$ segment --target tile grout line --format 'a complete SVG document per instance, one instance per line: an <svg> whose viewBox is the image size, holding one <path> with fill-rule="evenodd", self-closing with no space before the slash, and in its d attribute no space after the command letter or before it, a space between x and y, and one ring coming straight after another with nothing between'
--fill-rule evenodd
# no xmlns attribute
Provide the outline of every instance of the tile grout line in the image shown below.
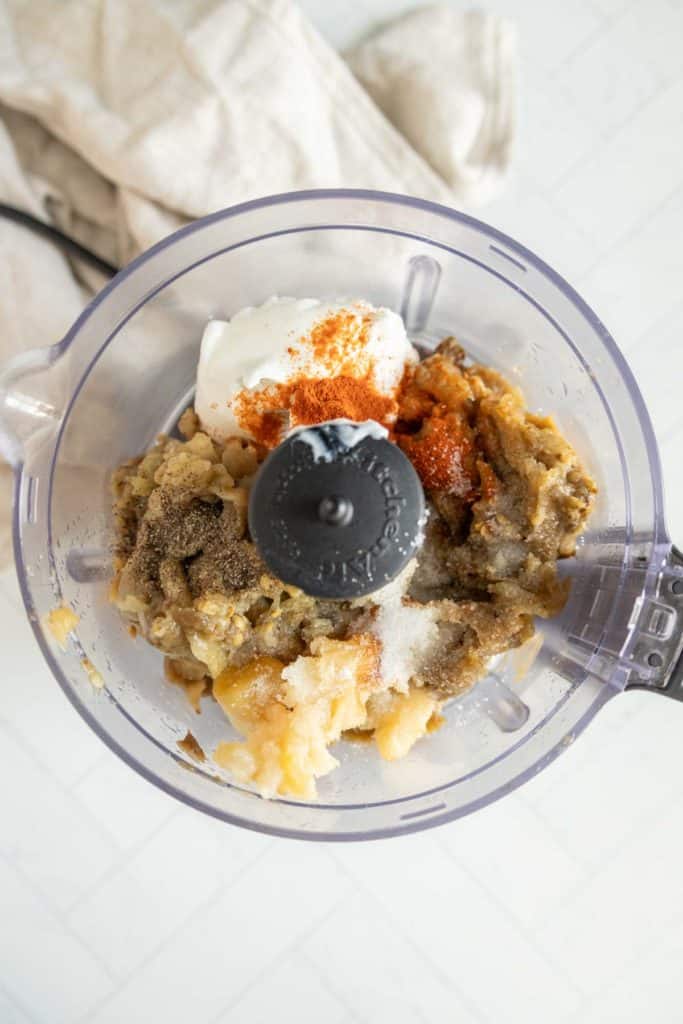
<svg viewBox="0 0 683 1024"><path fill-rule="evenodd" d="M613 26L613 22L621 17L621 12L615 16L609 17L596 11L592 4L588 1L587 8L598 19L598 23L592 31L587 34L585 38L564 56L557 66L548 72L548 77L551 83L555 84L559 72L566 65L571 63L575 58L588 49L597 41L609 32Z"/></svg>
<svg viewBox="0 0 683 1024"><path fill-rule="evenodd" d="M48 899L21 865L12 860L6 853L0 851L0 859L26 883L35 899L40 903L50 919L58 923L70 938L100 966L113 986L117 984L118 980L104 959L98 953L85 943L64 917L49 903Z"/></svg>
<svg viewBox="0 0 683 1024"><path fill-rule="evenodd" d="M602 872L609 870L609 866L604 863L616 850L608 850L602 861L594 865L587 865L583 878L571 887L567 902L571 901L582 890L597 879ZM659 817L662 807L669 804L671 800L670 796L651 810L651 815L640 819L637 825L620 840L618 845L628 844L632 840L641 832L644 822L646 826L653 818ZM547 822L535 808L529 807L537 818L542 821L559 842L559 837L551 822ZM593 999L603 994L610 986L606 985L597 990L593 995L589 996L583 991L582 995L587 999ZM643 954L643 949L639 949L627 962L626 966L636 961ZM556 963L552 958L549 962ZM678 802L683 804L683 800Z"/></svg>
<svg viewBox="0 0 683 1024"><path fill-rule="evenodd" d="M124 764L122 760L107 747L102 742L102 756L91 766L86 768L71 781L68 785L68 790L73 793L93 772L97 767L106 762L106 754L109 753L113 755L119 763Z"/></svg>
<svg viewBox="0 0 683 1024"><path fill-rule="evenodd" d="M17 996L5 987L7 986L0 981L0 994L25 1017L30 1024L42 1024L26 1006Z"/></svg>
<svg viewBox="0 0 683 1024"><path fill-rule="evenodd" d="M578 999L583 998L583 993L577 987L573 979L564 968L560 968L545 952L538 944L532 930L521 922L511 910L500 898L496 893L488 889L472 872L469 867L452 854L449 849L437 835L434 839L444 854L459 867L474 884L497 906L514 930L522 935L540 958L549 967L563 977Z"/></svg>
<svg viewBox="0 0 683 1024"><path fill-rule="evenodd" d="M179 809L173 808L169 814L150 832L132 844L125 850L119 847L117 849L119 855L113 864L95 881L81 892L65 909L64 913L69 917L100 888L119 872L127 867L137 854L166 827L173 818L179 816Z"/></svg>
<svg viewBox="0 0 683 1024"><path fill-rule="evenodd" d="M304 957L314 969L321 982L339 1001L357 1024L374 1024L351 1003L347 999L346 995L331 982L327 974L322 971L309 952L305 949L297 948L298 955ZM418 1007L411 1003L411 1007L423 1019ZM331 857L338 869L342 870L335 858ZM301 946L301 939L295 943L295 948ZM347 878L357 885L354 879L347 874ZM320 922L318 928L325 922Z"/></svg>
<svg viewBox="0 0 683 1024"><path fill-rule="evenodd" d="M634 224L623 234L619 236L603 249L599 256L580 276L580 280L582 281L596 271L605 260L611 257L616 250L632 240L635 235L644 228L653 217L659 214L668 203L679 194L683 194L683 181L679 180L675 186L668 192ZM674 297L673 303L661 314L662 318L669 315L675 310L679 308L679 294ZM645 329L644 334L652 328L652 324Z"/></svg>
<svg viewBox="0 0 683 1024"><path fill-rule="evenodd" d="M338 901L318 919L309 925L291 944L267 961L257 973L255 977L236 993L234 997L226 1004L209 1020L207 1024L219 1024L220 1020L229 1009L233 1007L261 981L265 975L278 960L283 959L319 927L335 914L344 901L342 896ZM346 1009L345 1004L340 1001L341 1006ZM337 998L335 993L331 993Z"/></svg>
<svg viewBox="0 0 683 1024"><path fill-rule="evenodd" d="M432 961L418 943L408 934L403 930L402 925L396 918L391 908L386 906L375 894L362 878L357 878L349 868L341 861L337 859L333 850L329 853L339 868L352 882L355 887L361 889L376 906L380 907L389 920L396 926L405 942L412 948L427 967L440 978L444 985L457 996L479 1024L489 1024L488 1020L462 989L442 970L440 966Z"/></svg>
<svg viewBox="0 0 683 1024"><path fill-rule="evenodd" d="M316 975L325 989L334 996L346 1012L349 1017L358 1024L372 1024L372 1022L368 1022L366 1017L361 1015L354 1005L347 999L346 994L337 989L334 985L330 984L328 977L320 971L320 969L306 949L298 949L297 952L300 957L306 961L311 968L315 971ZM296 942L295 948L299 946L300 942Z"/></svg>
<svg viewBox="0 0 683 1024"><path fill-rule="evenodd" d="M627 960L622 966L621 975L600 989L596 994L589 998L588 1002L594 1002L599 998L603 996L607 996L622 984L623 975L640 960L644 952L657 954L657 952L665 942L666 936L663 934L658 942L644 950L640 950ZM677 912L667 922L667 927L683 922L683 912ZM579 1008L565 1024L582 1024L582 1020Z"/></svg>
<svg viewBox="0 0 683 1024"><path fill-rule="evenodd" d="M674 803L680 802L683 807L683 794L665 794L660 802L656 802L648 804L648 813L642 816L625 835L621 837L614 848L609 848L603 856L608 857L612 856L624 842L629 842L636 838L642 827L643 823L648 824L658 817L663 808L670 806L673 798ZM527 801L526 805L534 815L548 830L553 836L557 844L564 849L565 845L560 834L552 822L543 815L533 803ZM586 862L587 878L583 881L591 881L605 868L605 864L600 862L593 866Z"/></svg>
<svg viewBox="0 0 683 1024"><path fill-rule="evenodd" d="M195 907L177 923L174 933L163 940L150 950L128 974L125 978L120 978L116 989L103 998L95 1002L88 1010L86 1014L77 1020L74 1024L90 1024L93 1014L111 1002L120 991L129 986L130 982L165 948L172 939L196 917L211 907L221 892L231 890L236 882L240 879L260 861L271 847L273 843L269 843L235 874L227 884L223 883L217 885L208 897Z"/></svg>
<svg viewBox="0 0 683 1024"><path fill-rule="evenodd" d="M623 129L627 127L656 100L680 81L680 77L675 77L671 80L663 82L656 92L646 97L636 105L627 117L602 132L600 138L600 143L603 147L613 141ZM573 176L586 162L591 160L596 154L589 152L583 156L563 172L554 182L554 191L561 191L569 182Z"/></svg>
<svg viewBox="0 0 683 1024"><path fill-rule="evenodd" d="M619 346L623 354L628 356L630 352L643 345L651 332L661 328L672 315L683 315L683 302L677 302L674 306L669 308L663 312L627 346Z"/></svg>
<svg viewBox="0 0 683 1024"><path fill-rule="evenodd" d="M83 815L92 825L102 838L112 843L112 836L106 828L92 813L88 807L79 800L69 787L51 773L48 765L10 721L2 719L3 725L12 738L43 775L47 776L68 800L72 800L77 804ZM84 728L87 728L86 724L82 723Z"/></svg>

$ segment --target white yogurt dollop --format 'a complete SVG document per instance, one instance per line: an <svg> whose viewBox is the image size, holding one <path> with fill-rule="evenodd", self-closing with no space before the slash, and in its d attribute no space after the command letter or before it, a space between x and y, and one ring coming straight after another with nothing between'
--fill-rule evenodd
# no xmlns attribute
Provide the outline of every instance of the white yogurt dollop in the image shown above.
<svg viewBox="0 0 683 1024"><path fill-rule="evenodd" d="M361 301L334 301L272 297L259 307L248 307L235 314L230 321L212 320L206 326L202 340L197 375L195 408L203 428L218 441L231 436L249 436L239 417L240 396L257 393L274 384L284 384L302 377L321 379L343 375L369 379L380 394L393 398L407 364L417 361L417 353L408 340L402 318L391 310Z"/></svg>

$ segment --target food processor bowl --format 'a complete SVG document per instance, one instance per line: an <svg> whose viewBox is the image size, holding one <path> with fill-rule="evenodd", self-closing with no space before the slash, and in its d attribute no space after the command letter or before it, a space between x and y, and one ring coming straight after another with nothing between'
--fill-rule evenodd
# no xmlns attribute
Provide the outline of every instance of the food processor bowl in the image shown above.
<svg viewBox="0 0 683 1024"><path fill-rule="evenodd" d="M132 768L188 804L234 824L285 836L343 840L396 835L430 827L483 807L542 769L578 734L607 701L633 685L681 697L680 660L683 568L664 527L659 459L649 418L631 373L607 330L571 287L531 252L483 223L439 205L395 195L355 190L326 190L274 196L228 209L186 226L132 262L93 300L61 342L19 356L0 379L0 443L15 471L14 546L21 591L36 638L59 685L90 727ZM596 507L574 557L559 565L573 582L563 614L539 624L535 640L496 661L488 677L445 710L445 725L398 762L384 763L373 746L341 742L334 749L340 767L320 780L318 803L263 798L222 774L209 758L198 764L178 745L190 730L207 754L233 733L219 706L207 698L197 716L181 689L164 681L161 654L141 640L133 641L109 598L112 531L109 484L111 469L150 446L158 433L171 430L192 398L200 339L208 317L225 318L272 295L358 297L401 311L412 340L428 350L446 335L455 335L473 359L495 368L523 389L529 408L553 416L599 485ZM73 608L80 620L65 652L60 649L44 622L49 612L62 603Z"/></svg>

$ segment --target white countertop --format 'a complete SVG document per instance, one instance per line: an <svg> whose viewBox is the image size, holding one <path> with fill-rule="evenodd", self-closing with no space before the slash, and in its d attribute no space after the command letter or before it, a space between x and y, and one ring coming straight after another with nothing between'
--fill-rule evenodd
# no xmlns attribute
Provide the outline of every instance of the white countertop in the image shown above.
<svg viewBox="0 0 683 1024"><path fill-rule="evenodd" d="M187 810L130 772L89 733L52 682L30 635L12 573L0 578L2 629L0 760L3 775L0 839L0 1024L133 1024L158 1020L167 1024L349 1024L359 1022L484 1024L643 1024L681 1021L680 958L683 945L683 705L633 693L612 701L575 745L531 784L475 816L407 839L333 847L272 839L231 828ZM566 276L598 312L625 352L648 402L662 450L671 533L683 542L683 302L681 290L681 240L683 236L683 6L676 0L574 0L570 5L534 0L492 0L490 8L509 14L519 25L523 82L519 159L504 198L482 211L484 218L528 245ZM332 43L342 48L374 22L414 4L386 0L308 0L301 5Z"/></svg>

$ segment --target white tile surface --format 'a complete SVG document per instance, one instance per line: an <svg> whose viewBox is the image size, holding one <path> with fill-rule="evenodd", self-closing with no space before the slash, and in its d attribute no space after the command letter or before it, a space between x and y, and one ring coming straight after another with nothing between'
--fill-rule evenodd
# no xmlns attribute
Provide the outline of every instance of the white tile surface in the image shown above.
<svg viewBox="0 0 683 1024"><path fill-rule="evenodd" d="M269 975L293 946L347 898L352 885L326 852L308 844L282 843L267 848L264 840L264 850L245 871L217 890L139 970L92 1016L93 1024L134 1024L148 1020L150 1006L163 1024L185 1024L189 1020L210 1022L227 1013L255 981L267 984ZM201 870L203 863L195 861L193 870ZM191 884L192 870L188 870L187 884Z"/></svg>
<svg viewBox="0 0 683 1024"><path fill-rule="evenodd" d="M0 1020L5 1024L30 1024L30 1019L24 1011L7 993L0 990Z"/></svg>
<svg viewBox="0 0 683 1024"><path fill-rule="evenodd" d="M118 977L127 976L170 937L182 929L182 924L202 905L239 875L260 852L264 852L270 846L270 839L236 830L226 830L213 820L195 816L188 810L179 808L175 814L143 842L136 851L72 908L67 918L75 933L106 962ZM108 928L102 929L102 921L108 921Z"/></svg>
<svg viewBox="0 0 683 1024"><path fill-rule="evenodd" d="M143 843L150 836L178 809L175 802L133 772L115 755L104 749L97 761L73 786L72 791L74 795L112 838L119 849L128 850Z"/></svg>
<svg viewBox="0 0 683 1024"><path fill-rule="evenodd" d="M2 594L12 604L9 608L3 600L2 651L2 677L6 683L0 710L0 725L5 722L54 780L68 786L88 772L103 754L102 743L84 728L80 717L65 699L56 682L43 666L30 626L19 599L14 571L2 573Z"/></svg>
<svg viewBox="0 0 683 1024"><path fill-rule="evenodd" d="M462 995L430 961L416 950L410 939L406 937L385 917L373 894L360 888L337 913L329 917L310 934L304 945L304 949L330 987L351 1003L361 1021L376 1022L389 1020L398 1024L418 1024L439 1019L445 1009L461 1024L475 1021Z"/></svg>
<svg viewBox="0 0 683 1024"><path fill-rule="evenodd" d="M600 713L588 734L595 750L581 751L583 737L564 755L563 776L549 783L538 796L534 781L519 796L536 812L564 849L583 869L580 882L584 885L590 874L604 864L618 859L643 830L649 830L666 815L668 809L682 795L678 769L679 759L680 718L677 704L667 713L667 709L658 709L650 695L629 693L620 698L621 704L633 702L634 715L613 734L608 709Z"/></svg>
<svg viewBox="0 0 683 1024"><path fill-rule="evenodd" d="M679 420L678 431L670 433L661 440L661 454L664 482L665 508L669 525L675 536L680 536L680 529L683 522L683 488L681 488L681 436L683 432L683 424Z"/></svg>
<svg viewBox="0 0 683 1024"><path fill-rule="evenodd" d="M524 59L531 60L550 74L562 63L584 47L603 29L603 19L588 0L575 0L570 4L543 3L536 0L498 0L490 5L490 9L513 20L518 28L521 52ZM458 4L458 6L468 8L470 4Z"/></svg>
<svg viewBox="0 0 683 1024"><path fill-rule="evenodd" d="M275 1017L282 1024L344 1024L348 1019L348 1011L322 980L321 974L305 955L297 950L284 958L268 976L268 985L255 981L238 1001L217 1018L214 1024L233 1024L237 1021L248 1021L252 1024L272 1024Z"/></svg>
<svg viewBox="0 0 683 1024"><path fill-rule="evenodd" d="M679 143L683 126L683 78L676 78L671 84L659 91L614 134L608 132L603 143L573 171L557 190L556 197L578 226L591 236L597 252L604 252L645 221L680 185L683 174L683 149Z"/></svg>
<svg viewBox="0 0 683 1024"><path fill-rule="evenodd" d="M521 168L528 177L532 178L535 186L528 194L532 197L538 189L542 195L550 194L558 182L591 153L601 139L600 122L592 116L588 117L576 101L573 84L554 77L552 89L548 89L548 73L529 61L521 70L521 85L523 115L518 126L518 140L515 167ZM507 193L500 202L503 207L513 206ZM494 222L488 211L484 211L484 218ZM584 252L583 257L588 259L593 254Z"/></svg>
<svg viewBox="0 0 683 1024"><path fill-rule="evenodd" d="M556 914L581 886L584 876L581 863L555 834L542 817L520 799L503 801L500 806L489 808L463 822L460 826L445 828L437 838L456 863L474 879L487 888L500 904L504 906L525 931L535 930Z"/></svg>
<svg viewBox="0 0 683 1024"><path fill-rule="evenodd" d="M75 932L110 965L113 972L122 977L128 974L180 927L183 922L218 890L222 879L222 851L211 822L190 823L184 816L179 815L148 839L137 853L111 874L86 898L74 907L68 918ZM188 884L188 866L192 863L202 866L192 875L192 884ZM108 921L107 929L102 928L102 921Z"/></svg>
<svg viewBox="0 0 683 1024"><path fill-rule="evenodd" d="M673 1024L680 1019L680 951L683 947L683 922L679 921L666 930L664 941L657 941L612 984L607 986L603 994L587 1007L585 1015L581 1017L582 1024L621 1024L625 1021L647 1020Z"/></svg>
<svg viewBox="0 0 683 1024"><path fill-rule="evenodd" d="M55 1024L64 1024L79 1019L94 1003L107 995L112 989L111 979L97 959L64 926L60 918L52 913L35 893L30 883L26 881L4 860L0 857L0 905L2 909L2 926L0 930L0 983L11 998L37 1019Z"/></svg>
<svg viewBox="0 0 683 1024"><path fill-rule="evenodd" d="M367 845L351 845L334 850L334 857L343 863L356 884L378 900L395 930L416 947L416 955L426 958L485 1020L524 1019L528 1024L547 1021L548 1007L553 1004L555 1021L566 1021L578 1005L579 997L573 982L564 971L549 962L541 946L520 928L509 908L495 897L489 885L482 885L445 850L439 836L418 835ZM491 985L491 965L484 953L493 935L498 953L495 960L496 983ZM444 827L446 832L459 829L457 824ZM504 950L515 951L508 956L503 955Z"/></svg>
<svg viewBox="0 0 683 1024"><path fill-rule="evenodd" d="M603 16L606 21L612 20L634 3L634 0L592 0L592 7Z"/></svg>
<svg viewBox="0 0 683 1024"><path fill-rule="evenodd" d="M23 874L29 877L33 884L56 909L65 910L85 890L104 875L115 857L115 850L102 831L82 810L71 794L62 789L44 768L40 766L8 729L0 726L0 774L4 780L2 803L2 828L0 832L0 853ZM14 780L16 784L7 784L8 780Z"/></svg>
<svg viewBox="0 0 683 1024"><path fill-rule="evenodd" d="M683 425L683 410L680 393L680 376L675 373L667 373L664 369L670 356L683 343L683 302L672 310L667 312L650 327L631 345L624 349L650 413L660 444L677 434Z"/></svg>
<svg viewBox="0 0 683 1024"><path fill-rule="evenodd" d="M575 984L587 995L592 996L621 979L626 979L628 973L657 942L662 931L671 928L671 939L680 934L679 921L683 895L683 877L679 869L680 859L677 840L680 832L679 822L683 804L680 799L668 804L665 812L653 817L648 828L642 828L628 843L629 856L612 855L604 858L594 876L586 882L565 910L539 931L538 938L546 952L561 966L571 962ZM653 920L657 921L657 930L653 929Z"/></svg>
<svg viewBox="0 0 683 1024"><path fill-rule="evenodd" d="M570 93L585 119L600 125L603 134L607 134L625 122L659 90L661 86L671 79L678 57L680 37L683 30L683 9L673 7L664 2L655 2L648 6L637 2L591 39L589 43L575 52L571 58L561 63L556 76L556 83Z"/></svg>
<svg viewBox="0 0 683 1024"><path fill-rule="evenodd" d="M257 1024L271 1022L505 1024L568 1022L575 1024L677 1024L682 1019L679 964L683 940L683 774L680 767L683 708L639 694L613 700L575 745L526 787L471 819L403 840L333 848L268 839L197 816L135 777L88 732L50 677L33 642L11 574L0 578L2 613L0 743L2 778L0 845L0 1024L176 1024ZM672 534L683 541L683 485L680 467L683 438L683 314L680 240L683 236L683 5L677 0L584 0L564 5L535 0L492 0L491 7L516 19L523 57L519 156L508 191L482 215L539 252L580 288L622 345L646 397L660 444ZM379 21L413 5L410 0L305 0L302 6L337 47L345 47Z"/></svg>
<svg viewBox="0 0 683 1024"><path fill-rule="evenodd" d="M678 307L680 298L681 233L683 229L683 187L678 187L618 244L609 248L590 270L579 277L577 283L585 297L595 308L605 310L604 321L625 351L631 354L637 339L657 325ZM676 346L668 352L675 360ZM662 370L664 365L658 362L651 364Z"/></svg>

